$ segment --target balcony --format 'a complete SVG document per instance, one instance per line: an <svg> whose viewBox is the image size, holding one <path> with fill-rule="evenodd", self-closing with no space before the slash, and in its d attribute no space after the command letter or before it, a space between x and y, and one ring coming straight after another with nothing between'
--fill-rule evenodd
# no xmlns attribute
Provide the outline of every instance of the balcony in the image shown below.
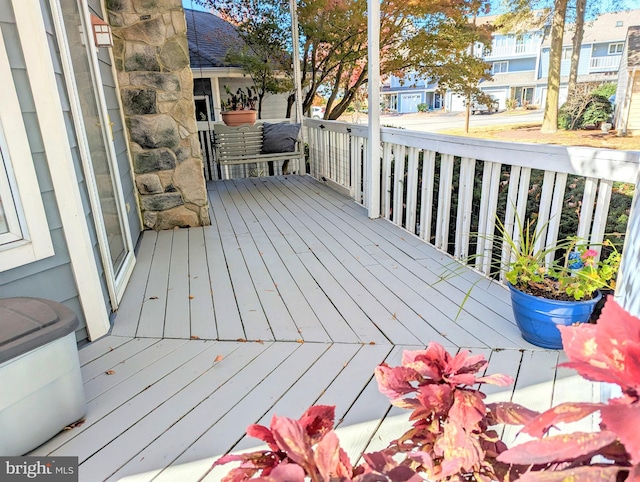
<svg viewBox="0 0 640 482"><path fill-rule="evenodd" d="M485 59L489 60L506 57L528 57L535 56L539 53L540 44L527 43L525 44L515 44L500 46L493 46L492 50L485 55Z"/></svg>
<svg viewBox="0 0 640 482"><path fill-rule="evenodd" d="M621 55L611 55L604 57L594 57L590 59L590 73L601 72L618 72L621 58Z"/></svg>
<svg viewBox="0 0 640 482"><path fill-rule="evenodd" d="M32 453L79 456L81 480L220 481L222 471L210 469L216 456L258 445L243 434L249 423L268 423L273 413L297 417L312 403L337 405L338 435L353 460L362 452L378 449L381 443L401 434L408 418L401 410L391 408L372 378L374 367L382 361L397 365L403 349L422 347L435 340L452 350L469 349L490 359L489 373L507 373L516 379L515 386L489 392L491 400L513 400L539 410L569 399L599 400L601 388L555 366L564 353L537 348L522 340L512 318L508 293L498 282L483 281L489 264L482 258L454 279L441 280L440 275L454 258L491 250L481 239L474 241L468 232L491 233L502 193L507 195L506 224L512 226L516 212L523 216L529 201L542 223L548 220L545 241L554 243L560 227L557 217L568 180L576 176L586 178L584 194L576 204L579 214L578 234L601 240L614 181L635 180L639 153L495 142L383 128L380 196L382 219L370 219L362 203L367 203L366 127L338 122L306 120L311 176L282 176L212 181L207 185L213 226L143 233L136 267L109 335L79 350L89 407L85 423L62 433ZM544 171L540 198L528 199L535 170ZM458 314L463 298L475 283L471 296ZM506 431L502 438L512 442L516 432ZM453 184L456 170L460 183Z"/></svg>

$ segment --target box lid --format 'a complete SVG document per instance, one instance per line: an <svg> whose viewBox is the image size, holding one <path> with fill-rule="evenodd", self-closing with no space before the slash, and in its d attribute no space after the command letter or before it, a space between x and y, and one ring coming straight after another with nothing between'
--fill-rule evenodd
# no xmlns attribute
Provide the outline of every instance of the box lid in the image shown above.
<svg viewBox="0 0 640 482"><path fill-rule="evenodd" d="M58 302L35 298L9 298L0 300L0 363L2 363L71 333L78 327L79 323L77 317L73 311Z"/></svg>

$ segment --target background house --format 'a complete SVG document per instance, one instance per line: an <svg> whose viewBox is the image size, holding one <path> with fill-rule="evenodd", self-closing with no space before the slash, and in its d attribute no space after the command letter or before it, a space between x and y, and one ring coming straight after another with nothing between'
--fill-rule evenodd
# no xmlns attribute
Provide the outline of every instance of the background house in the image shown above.
<svg viewBox="0 0 640 482"><path fill-rule="evenodd" d="M546 99L550 46L550 37L544 35L544 29L528 31L521 35L497 33L493 35L491 49L477 51L490 66L493 79L480 84L481 90L497 99L501 109L505 109L507 99L514 99L517 106L532 105L543 106ZM616 82L628 28L640 24L640 9L602 14L594 21L586 23L578 69L578 82ZM389 109L400 113L417 112L416 103L426 102L430 108L436 108L440 101L437 95L437 85L410 74L404 79L391 77L381 91ZM561 105L566 99L571 56L573 31L567 25L563 42L560 100ZM464 111L464 98L452 92L447 92L444 99L444 106L447 111ZM482 22L493 22L496 16L482 17Z"/></svg>
<svg viewBox="0 0 640 482"><path fill-rule="evenodd" d="M640 133L640 75L637 74L640 67L640 26L629 27L627 37L618 74L618 82L616 96L615 125L617 131L623 135L631 134L631 135Z"/></svg>
<svg viewBox="0 0 640 482"><path fill-rule="evenodd" d="M253 82L250 76L240 66L229 62L226 57L229 51L242 49L244 44L233 25L219 17L208 12L189 9L185 9L191 66L194 78L194 92L196 107L196 117L200 129L207 129L203 122L220 120L221 100L226 100L225 85L234 92L239 88L253 87ZM286 115L287 100L288 94L268 95L264 98L261 115L261 119L284 119Z"/></svg>

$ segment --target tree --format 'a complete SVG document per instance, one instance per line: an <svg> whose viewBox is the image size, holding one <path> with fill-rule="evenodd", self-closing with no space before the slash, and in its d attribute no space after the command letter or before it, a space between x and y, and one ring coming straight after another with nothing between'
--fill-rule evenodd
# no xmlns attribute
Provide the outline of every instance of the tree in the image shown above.
<svg viewBox="0 0 640 482"><path fill-rule="evenodd" d="M587 0L576 0L576 15L573 40L572 41L572 50L570 72L568 84L568 98L572 95L576 88L577 82L577 75L582 41L584 33L585 16L586 12Z"/></svg>
<svg viewBox="0 0 640 482"><path fill-rule="evenodd" d="M325 118L336 119L344 112L367 81L367 29L366 0L300 0L298 6L301 46L301 72L303 87L306 93L303 100L303 111L308 113L316 93L322 93L327 100ZM444 4L438 0L411 0L402 2L383 2L381 6L381 71L382 75L401 74L407 70L438 81L449 66L462 65L467 58L467 46L478 41L489 42L489 27L474 25L467 20L488 7L487 0L452 0ZM249 25L246 19L251 18L258 23L274 12L278 12L281 37L289 35L290 21L285 21L281 9L282 3L277 0L198 0L237 25Z"/></svg>
<svg viewBox="0 0 640 482"><path fill-rule="evenodd" d="M549 61L549 68L547 88L547 95L541 132L546 133L552 133L557 132L558 126L558 107L561 75L560 77L562 50L566 12L568 0L555 0L552 24L551 29L551 41Z"/></svg>
<svg viewBox="0 0 640 482"><path fill-rule="evenodd" d="M258 99L258 118L261 118L262 109L264 97L268 94L275 94L292 91L293 87L289 69L290 57L286 49L286 40L282 38L282 31L278 26L279 16L273 12L267 12L259 21L254 17L247 18L245 22L237 26L237 30L245 45L241 50L230 50L227 54L227 61L240 65L249 75L253 81Z"/></svg>

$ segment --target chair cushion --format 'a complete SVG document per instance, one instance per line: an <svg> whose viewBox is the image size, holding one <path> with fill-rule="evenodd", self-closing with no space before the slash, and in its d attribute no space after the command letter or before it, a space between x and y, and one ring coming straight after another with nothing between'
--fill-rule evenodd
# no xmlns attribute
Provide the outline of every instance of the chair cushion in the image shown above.
<svg viewBox="0 0 640 482"><path fill-rule="evenodd" d="M282 123L265 123L263 125L263 140L261 153L265 154L270 153L292 152L295 150L295 146L301 126L299 123L294 124Z"/></svg>

